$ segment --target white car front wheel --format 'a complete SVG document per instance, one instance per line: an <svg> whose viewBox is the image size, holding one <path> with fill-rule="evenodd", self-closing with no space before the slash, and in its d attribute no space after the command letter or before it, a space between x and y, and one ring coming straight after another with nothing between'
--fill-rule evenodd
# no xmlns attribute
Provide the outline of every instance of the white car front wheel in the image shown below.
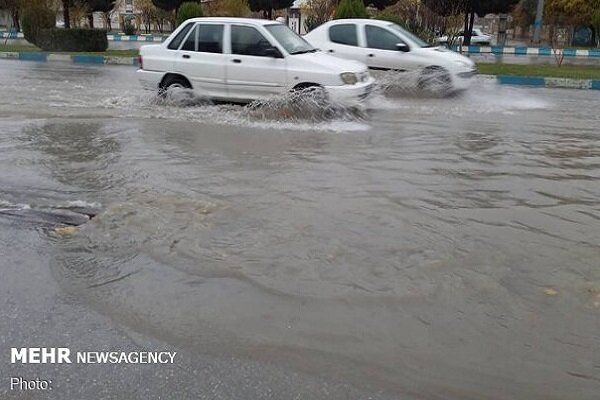
<svg viewBox="0 0 600 400"><path fill-rule="evenodd" d="M329 101L328 95L326 90L322 86L314 84L300 84L295 87L291 91L299 98L305 100L313 101L316 105L324 106L328 105Z"/></svg>
<svg viewBox="0 0 600 400"><path fill-rule="evenodd" d="M418 88L423 91L431 94L440 95L445 95L452 91L452 80L450 74L443 67L427 67L422 72L418 82Z"/></svg>

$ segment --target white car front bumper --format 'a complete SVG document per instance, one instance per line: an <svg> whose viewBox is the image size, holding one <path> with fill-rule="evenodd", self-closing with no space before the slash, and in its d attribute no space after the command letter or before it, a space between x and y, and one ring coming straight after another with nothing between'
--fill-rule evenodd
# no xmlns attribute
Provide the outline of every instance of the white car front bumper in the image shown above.
<svg viewBox="0 0 600 400"><path fill-rule="evenodd" d="M371 77L365 81L357 83L353 85L325 86L329 99L333 103L345 106L355 106L360 104L373 93L375 86L375 79Z"/></svg>
<svg viewBox="0 0 600 400"><path fill-rule="evenodd" d="M477 71L474 67L473 69L452 73L452 89L455 91L460 91L467 90L470 86L473 79L477 73Z"/></svg>

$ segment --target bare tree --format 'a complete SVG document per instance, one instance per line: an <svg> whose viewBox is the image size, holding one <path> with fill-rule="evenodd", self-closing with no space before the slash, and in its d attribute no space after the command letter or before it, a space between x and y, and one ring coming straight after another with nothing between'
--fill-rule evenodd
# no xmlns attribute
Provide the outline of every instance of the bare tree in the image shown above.
<svg viewBox="0 0 600 400"><path fill-rule="evenodd" d="M152 22L155 21L158 15L158 10L154 5L151 0L136 0L136 7L139 13L139 16L144 27L145 33L150 33L152 26Z"/></svg>
<svg viewBox="0 0 600 400"><path fill-rule="evenodd" d="M72 5L69 10L70 18L70 24L68 25L78 28L82 26L82 20L87 20L89 12L89 6L85 0L76 0L72 2ZM67 21L65 21L65 27L67 27Z"/></svg>
<svg viewBox="0 0 600 400"><path fill-rule="evenodd" d="M0 10L4 9L8 11L11 15L12 22L12 26L18 31L20 31L19 14L19 10L21 6L21 2L18 0L0 0Z"/></svg>
<svg viewBox="0 0 600 400"><path fill-rule="evenodd" d="M174 11L167 11L157 8L156 15L154 20L155 26L159 31L160 33L164 33L167 29L165 27L166 24L170 24L169 25L170 30L173 30L175 26L175 15Z"/></svg>
<svg viewBox="0 0 600 400"><path fill-rule="evenodd" d="M103 11L102 16L104 21L105 27L109 32L112 31L112 20L113 16L117 13L120 6L121 0L118 0L115 4L115 5L112 9Z"/></svg>
<svg viewBox="0 0 600 400"><path fill-rule="evenodd" d="M454 9L446 16L444 18L444 29L448 39L447 44L450 48L454 46L459 38L463 32L464 28L463 23L463 17L462 13L463 5L461 4L456 4Z"/></svg>
<svg viewBox="0 0 600 400"><path fill-rule="evenodd" d="M331 18L334 13L336 8L337 2L336 0L307 0L303 6L303 13L308 16L305 25L306 30L309 31L322 24L326 22Z"/></svg>
<svg viewBox="0 0 600 400"><path fill-rule="evenodd" d="M559 27L553 26L552 30L551 39L551 43L556 64L560 68L564 60L564 49L566 45L571 42L571 35L569 34L570 30L564 27Z"/></svg>
<svg viewBox="0 0 600 400"><path fill-rule="evenodd" d="M456 30L456 17L461 11L444 10L444 13L440 13L439 10L432 10L421 1L417 0L399 0L397 3L384 9L377 17L378 18L394 22L402 26L428 42L433 42L434 35ZM462 16L459 20L462 21Z"/></svg>

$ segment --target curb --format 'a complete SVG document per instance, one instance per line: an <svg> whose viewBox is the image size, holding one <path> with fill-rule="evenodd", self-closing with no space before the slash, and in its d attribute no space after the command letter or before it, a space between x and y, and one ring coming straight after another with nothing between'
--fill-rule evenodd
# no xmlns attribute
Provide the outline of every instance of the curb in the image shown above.
<svg viewBox="0 0 600 400"><path fill-rule="evenodd" d="M504 55L527 56L554 56L554 49L550 48L509 47L499 46L453 46L452 50L465 54L483 54ZM600 49L587 49L587 50L571 48L564 48L564 54L565 58L579 57L590 58L600 58Z"/></svg>
<svg viewBox="0 0 600 400"><path fill-rule="evenodd" d="M161 43L170 35L128 35L112 34L108 34L107 37L108 41L123 41L146 42L156 42Z"/></svg>
<svg viewBox="0 0 600 400"><path fill-rule="evenodd" d="M512 76L496 76L495 78L497 83L501 85L526 86L531 87L560 88L592 90L600 90L600 79L572 79L566 78L544 77Z"/></svg>
<svg viewBox="0 0 600 400"><path fill-rule="evenodd" d="M68 62L77 64L120 65L138 65L138 61L137 57L106 56L92 55L75 55L56 53L32 52L0 52L0 59L13 59L25 61L46 62Z"/></svg>

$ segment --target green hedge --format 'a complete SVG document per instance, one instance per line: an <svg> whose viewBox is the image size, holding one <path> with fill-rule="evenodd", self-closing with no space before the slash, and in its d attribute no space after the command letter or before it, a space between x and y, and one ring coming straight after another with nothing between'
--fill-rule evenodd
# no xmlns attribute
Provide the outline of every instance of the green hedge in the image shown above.
<svg viewBox="0 0 600 400"><path fill-rule="evenodd" d="M134 25L131 21L132 20L126 20L123 26L123 33L126 35L135 35L136 33L136 29Z"/></svg>
<svg viewBox="0 0 600 400"><path fill-rule="evenodd" d="M180 5L178 11L177 9L176 20L177 26L181 25L185 21L190 18L201 17L203 16L203 12L202 8L200 4L195 2L185 2Z"/></svg>
<svg viewBox="0 0 600 400"><path fill-rule="evenodd" d="M336 8L336 12L334 18L335 19L360 18L370 18L365 6L362 0L341 0Z"/></svg>
<svg viewBox="0 0 600 400"><path fill-rule="evenodd" d="M102 52L108 49L107 31L103 29L95 29L79 28L67 29L53 28L51 29L44 29L40 31L37 46L46 51L58 51L81 52Z"/></svg>
<svg viewBox="0 0 600 400"><path fill-rule="evenodd" d="M40 31L43 29L53 28L56 22L55 15L53 12L45 8L33 4L33 5L25 7L21 10L21 25L24 36L27 41L35 45L38 45L38 40L40 35Z"/></svg>

